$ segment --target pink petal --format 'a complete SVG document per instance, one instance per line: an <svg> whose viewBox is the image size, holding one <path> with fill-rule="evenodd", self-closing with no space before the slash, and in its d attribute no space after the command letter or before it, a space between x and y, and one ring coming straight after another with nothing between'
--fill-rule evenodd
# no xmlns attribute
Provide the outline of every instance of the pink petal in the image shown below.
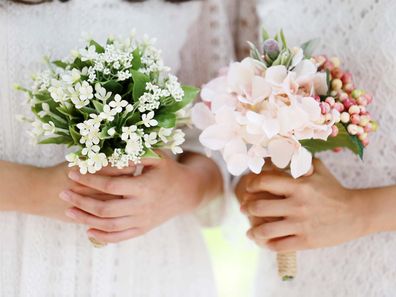
<svg viewBox="0 0 396 297"><path fill-rule="evenodd" d="M201 144L213 150L218 150L223 149L227 142L228 143L233 137L234 132L232 129L231 130L229 125L225 124L218 124L207 127L201 134L199 138Z"/></svg>
<svg viewBox="0 0 396 297"><path fill-rule="evenodd" d="M289 163L292 157L296 150L298 150L298 146L299 144L295 141L291 139L283 137L279 137L270 141L268 145L268 152L274 165L280 168L285 168Z"/></svg>
<svg viewBox="0 0 396 297"><path fill-rule="evenodd" d="M228 74L227 78L229 89L239 94L244 94L244 92L248 87L251 83L252 78L254 75L254 69L243 64L238 62L234 62L236 63L231 63Z"/></svg>
<svg viewBox="0 0 396 297"><path fill-rule="evenodd" d="M210 102L212 101L220 95L226 93L228 88L227 84L227 80L226 76L222 76L214 79L202 87L201 93L201 97L203 101L207 101Z"/></svg>
<svg viewBox="0 0 396 297"><path fill-rule="evenodd" d="M303 108L305 112L307 112L311 121L318 121L321 115L321 109L319 104L314 98L310 97L305 97L301 99L302 108Z"/></svg>
<svg viewBox="0 0 396 297"><path fill-rule="evenodd" d="M256 104L260 102L271 95L271 87L267 81L262 77L258 76L254 76L252 82L252 91L251 95L253 102L253 104Z"/></svg>
<svg viewBox="0 0 396 297"><path fill-rule="evenodd" d="M214 116L211 111L206 104L202 103L197 103L197 105L196 103L192 109L191 114L192 123L198 128L198 129L203 130L210 126L214 124L215 122Z"/></svg>
<svg viewBox="0 0 396 297"><path fill-rule="evenodd" d="M297 178L304 175L310 171L312 164L312 154L302 146L298 151L294 153L292 158L290 168L291 166L291 174L293 178Z"/></svg>

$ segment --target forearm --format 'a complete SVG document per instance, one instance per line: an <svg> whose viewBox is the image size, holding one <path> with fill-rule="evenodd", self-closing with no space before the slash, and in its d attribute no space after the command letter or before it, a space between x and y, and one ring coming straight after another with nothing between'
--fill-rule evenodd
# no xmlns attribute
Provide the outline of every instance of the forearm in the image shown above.
<svg viewBox="0 0 396 297"><path fill-rule="evenodd" d="M224 189L223 182L223 178L221 173L216 163L211 159L203 155L195 153L189 152L185 152L181 157L179 161L184 165L192 172L196 182L198 183L198 190L201 192L194 204L197 206L203 203L211 200L219 196L223 193Z"/></svg>
<svg viewBox="0 0 396 297"><path fill-rule="evenodd" d="M365 202L361 212L367 221L367 233L374 233L390 231L396 231L396 186L392 186L388 187L378 188L359 190L354 190L354 197L358 200L364 199Z"/></svg>
<svg viewBox="0 0 396 297"><path fill-rule="evenodd" d="M0 161L0 211L24 211L25 208L28 201L27 197L31 196L35 191L36 184L35 184L38 168L31 166L18 164L4 161Z"/></svg>

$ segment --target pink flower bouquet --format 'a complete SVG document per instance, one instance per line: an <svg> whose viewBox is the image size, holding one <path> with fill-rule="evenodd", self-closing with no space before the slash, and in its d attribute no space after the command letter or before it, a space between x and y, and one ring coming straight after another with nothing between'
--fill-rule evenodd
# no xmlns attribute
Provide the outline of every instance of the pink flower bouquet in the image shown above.
<svg viewBox="0 0 396 297"><path fill-rule="evenodd" d="M221 71L221 75L203 86L201 94L202 102L196 104L192 111L192 120L195 126L202 130L199 142L208 149L221 152L230 173L237 176L249 170L259 175L267 158L278 168L289 168L292 176L297 178L308 173L312 165L313 154L321 151L347 148L362 157L364 146L368 143L366 134L375 129L376 125L371 119L365 107L372 101L372 97L359 90L355 89L350 74L340 69L340 63L337 58L329 59L323 56L311 57L314 41L307 42L300 47L289 48L282 31L274 39L270 39L268 34L264 32L263 52L251 44L251 55L240 62L234 62ZM282 273L282 277L291 277L293 273L287 271Z"/></svg>

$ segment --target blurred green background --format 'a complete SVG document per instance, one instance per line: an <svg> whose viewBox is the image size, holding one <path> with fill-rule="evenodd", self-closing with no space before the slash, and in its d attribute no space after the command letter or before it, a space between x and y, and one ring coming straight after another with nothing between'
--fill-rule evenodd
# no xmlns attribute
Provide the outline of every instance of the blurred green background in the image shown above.
<svg viewBox="0 0 396 297"><path fill-rule="evenodd" d="M225 238L224 233L220 228L210 228L204 230L204 235L210 251L214 268L217 285L220 297L250 297L252 292L253 285L257 264L258 249L254 245L247 242L237 243Z"/></svg>

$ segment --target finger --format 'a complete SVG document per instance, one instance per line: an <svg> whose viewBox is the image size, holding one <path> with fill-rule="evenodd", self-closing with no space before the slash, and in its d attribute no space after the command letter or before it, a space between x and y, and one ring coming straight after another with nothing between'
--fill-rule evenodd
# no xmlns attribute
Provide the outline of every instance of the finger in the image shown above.
<svg viewBox="0 0 396 297"><path fill-rule="evenodd" d="M259 242L264 243L272 239L293 235L297 234L298 230L297 225L292 223L287 220L281 220L281 221L266 223L256 227L251 228L248 232L248 237L254 240Z"/></svg>
<svg viewBox="0 0 396 297"><path fill-rule="evenodd" d="M263 217L285 217L290 215L294 213L294 208L292 204L289 199L277 199L273 200L262 200L250 201L245 204L244 207L246 214L250 216Z"/></svg>
<svg viewBox="0 0 396 297"><path fill-rule="evenodd" d="M143 158L139 164L143 165L144 167L157 166L165 159L162 157L159 158Z"/></svg>
<svg viewBox="0 0 396 297"><path fill-rule="evenodd" d="M102 218L112 218L133 215L137 215L141 213L142 203L141 199L131 198L120 198L104 201L85 196L80 195L71 191L64 191L59 195L62 200L70 203L77 208L82 210L92 215Z"/></svg>
<svg viewBox="0 0 396 297"><path fill-rule="evenodd" d="M93 238L97 241L103 243L117 243L123 241L143 235L145 233L144 229L140 228L131 228L126 230L117 232L107 232L94 229L89 229L87 233L89 238Z"/></svg>
<svg viewBox="0 0 396 297"><path fill-rule="evenodd" d="M266 247L274 251L279 253L280 252L284 253L285 252L290 252L302 250L307 249L304 242L301 237L294 235L292 236L288 236L288 237L271 240L266 243Z"/></svg>
<svg viewBox="0 0 396 297"><path fill-rule="evenodd" d="M94 174L87 174L83 175L75 171L71 171L69 174L69 178L74 181L85 186L98 190L102 192L114 195L127 195L131 193L139 193L143 189L140 185L138 178L126 176L112 177Z"/></svg>
<svg viewBox="0 0 396 297"><path fill-rule="evenodd" d="M116 176L129 175L133 175L136 169L136 165L132 162L131 161L128 167L121 168L113 167L110 165L101 169L101 170L96 173L100 175L111 176Z"/></svg>
<svg viewBox="0 0 396 297"><path fill-rule="evenodd" d="M73 220L78 223L83 224L95 229L107 232L117 232L126 230L132 228L136 228L144 224L139 221L139 217L126 216L128 217L108 218L101 218L94 216L79 209L75 208L71 208L66 211L66 215Z"/></svg>
<svg viewBox="0 0 396 297"><path fill-rule="evenodd" d="M259 175L250 181L247 187L247 192L254 193L266 191L279 196L288 196L293 193L295 188L296 182L292 177L282 173L268 172L264 172Z"/></svg>

